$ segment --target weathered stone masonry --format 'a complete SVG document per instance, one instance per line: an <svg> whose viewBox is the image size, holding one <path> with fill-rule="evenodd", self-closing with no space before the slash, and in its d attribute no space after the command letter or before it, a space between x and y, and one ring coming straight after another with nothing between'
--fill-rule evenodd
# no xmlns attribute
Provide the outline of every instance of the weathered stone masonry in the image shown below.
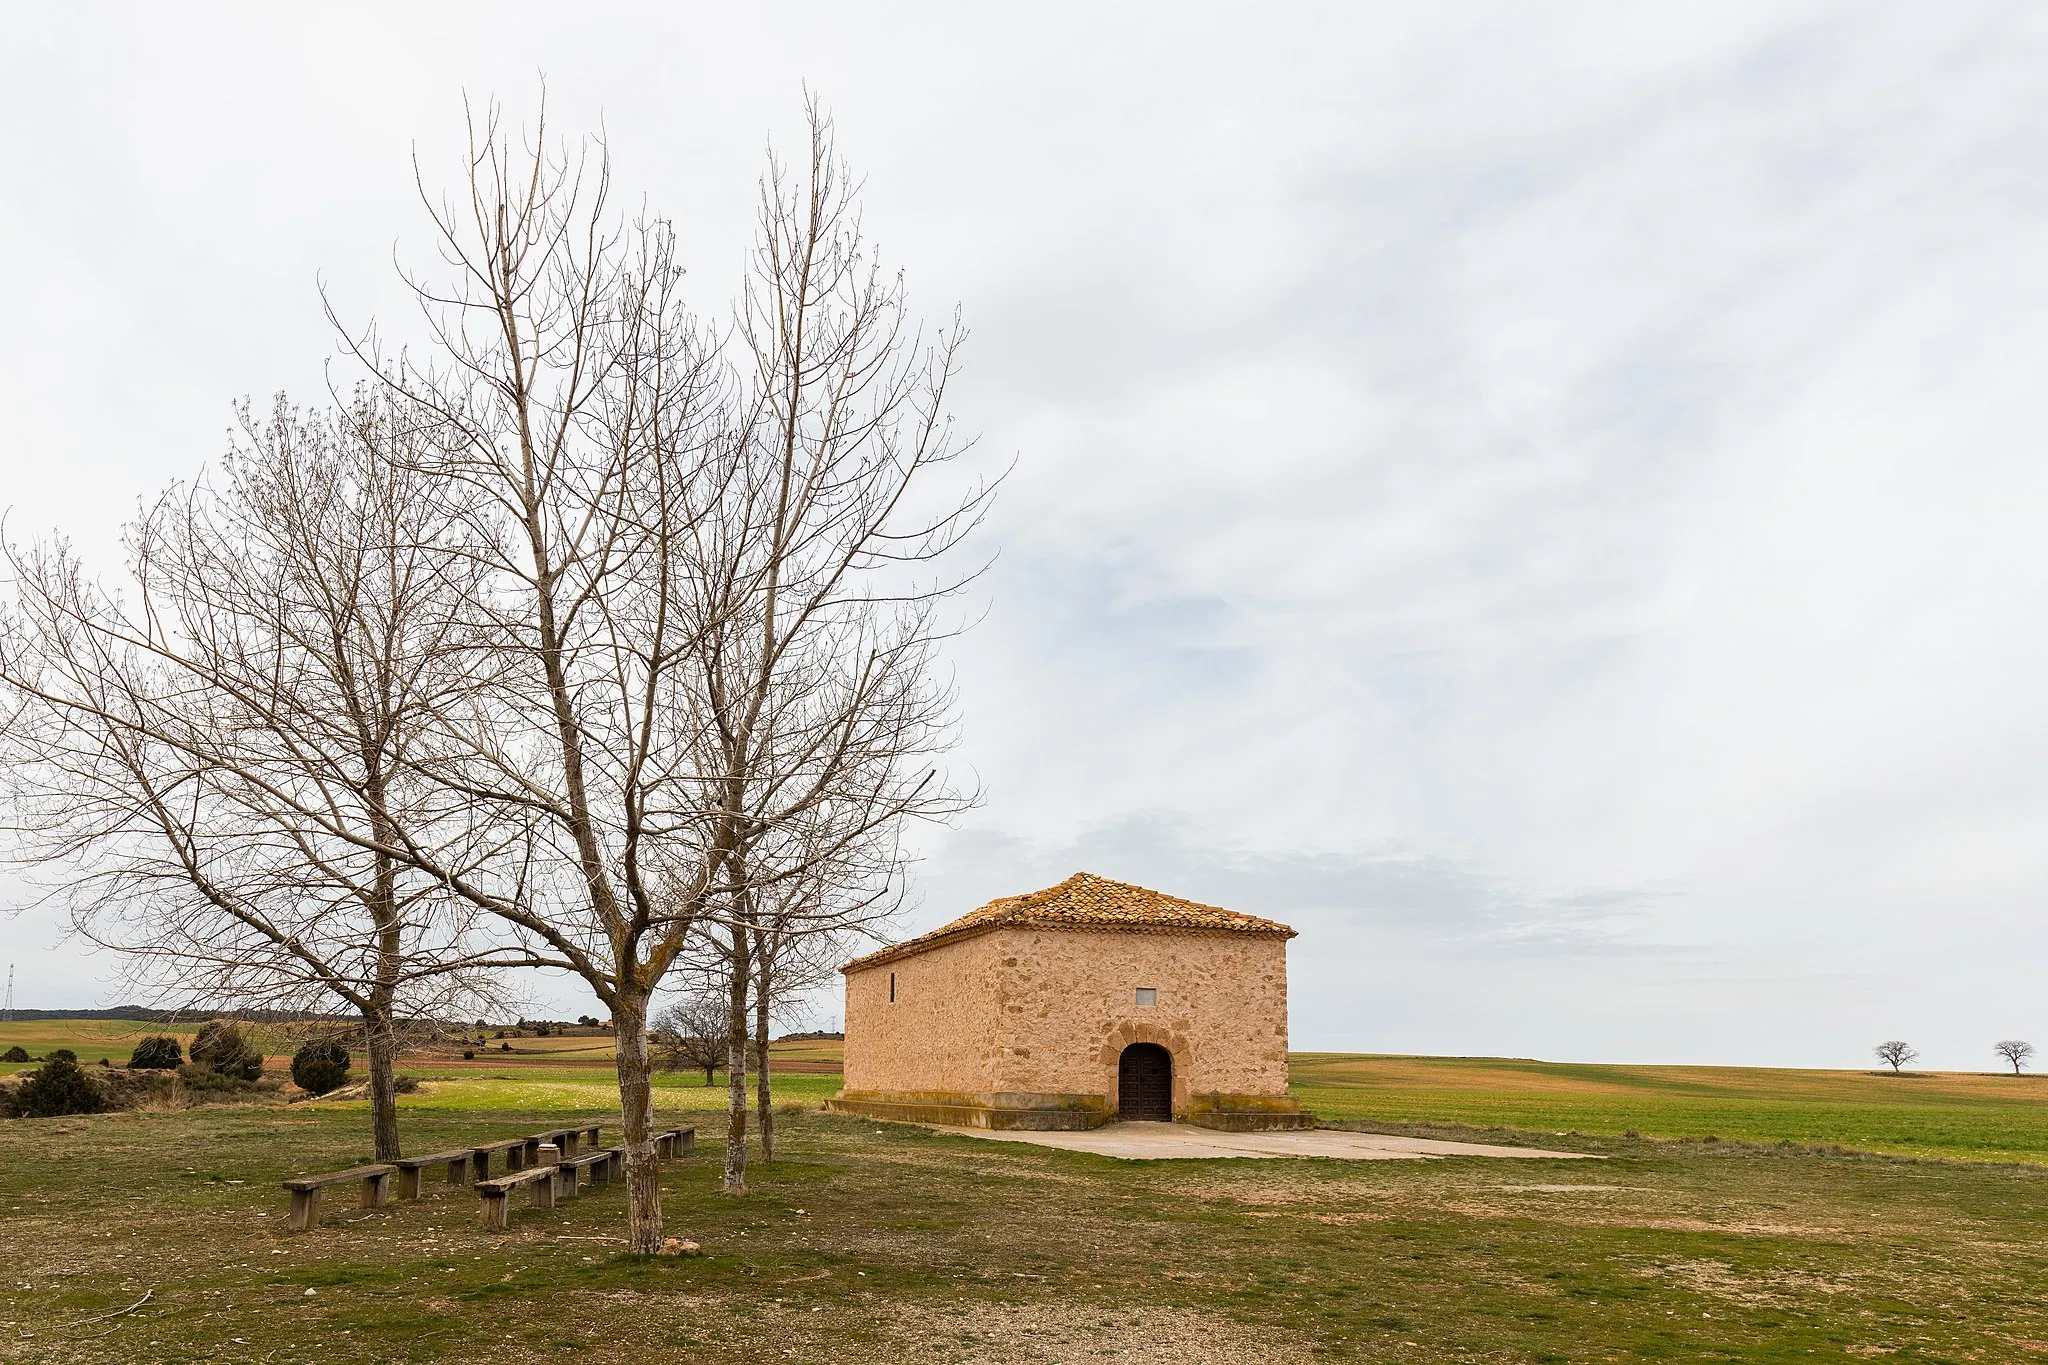
<svg viewBox="0 0 2048 1365"><path fill-rule="evenodd" d="M1048 891L999 900L932 933L846 964L846 1082L833 1107L877 1117L1001 1128L1081 1128L1108 1122L1120 1113L1119 1062L1131 1044L1158 1044L1171 1056L1171 1109L1175 1119L1228 1128L1308 1126L1312 1122L1287 1095L1286 944L1294 932L1285 926L1079 873Z"/></svg>

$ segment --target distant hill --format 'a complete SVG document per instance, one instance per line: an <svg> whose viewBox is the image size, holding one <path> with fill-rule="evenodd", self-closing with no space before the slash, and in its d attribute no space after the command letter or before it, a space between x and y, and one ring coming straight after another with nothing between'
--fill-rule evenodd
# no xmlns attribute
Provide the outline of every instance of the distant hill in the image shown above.
<svg viewBox="0 0 2048 1365"><path fill-rule="evenodd" d="M284 1011L226 1011L198 1008L179 1010L155 1009L138 1005L125 1005L96 1010L42 1010L17 1008L11 1011L9 1018L21 1022L59 1020L103 1020L166 1023L186 1022L216 1018L228 1018L263 1023L320 1021L327 1020L346 1021L354 1016Z"/></svg>

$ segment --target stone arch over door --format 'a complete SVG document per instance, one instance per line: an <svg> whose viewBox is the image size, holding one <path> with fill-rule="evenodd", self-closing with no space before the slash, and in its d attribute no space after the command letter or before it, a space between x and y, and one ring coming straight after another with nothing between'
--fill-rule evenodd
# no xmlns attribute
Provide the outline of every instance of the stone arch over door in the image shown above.
<svg viewBox="0 0 2048 1365"><path fill-rule="evenodd" d="M1098 1055L1098 1061L1103 1077L1103 1090L1112 1113L1117 1112L1120 1101L1119 1069L1124 1050L1134 1043L1152 1043L1163 1047L1170 1054L1172 1067L1172 1109L1176 1117L1184 1115L1189 1107L1191 1069L1196 1060L1189 1040L1179 1031L1147 1023L1127 1022L1118 1025L1106 1040Z"/></svg>

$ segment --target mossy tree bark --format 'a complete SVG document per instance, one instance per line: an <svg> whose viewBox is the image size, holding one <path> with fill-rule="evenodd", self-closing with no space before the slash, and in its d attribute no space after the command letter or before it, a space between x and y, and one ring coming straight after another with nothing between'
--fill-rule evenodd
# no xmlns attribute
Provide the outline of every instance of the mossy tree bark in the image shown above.
<svg viewBox="0 0 2048 1365"><path fill-rule="evenodd" d="M754 1012L754 1063L757 1099L757 1123L764 1162L774 1160L774 1135L770 1062L770 1014L769 983L764 974L755 991Z"/></svg>
<svg viewBox="0 0 2048 1365"><path fill-rule="evenodd" d="M728 1023L728 1120L722 1189L729 1194L744 1194L746 1189L748 1097L746 1085L748 1066L748 1015L750 972L749 936L744 926L735 920L729 931L729 979L730 989Z"/></svg>
<svg viewBox="0 0 2048 1365"><path fill-rule="evenodd" d="M661 1197L661 1172L654 1141L655 1128L647 1025L650 990L621 991L613 1002L616 1060L626 1162L628 1249L643 1255L658 1251L664 1236Z"/></svg>

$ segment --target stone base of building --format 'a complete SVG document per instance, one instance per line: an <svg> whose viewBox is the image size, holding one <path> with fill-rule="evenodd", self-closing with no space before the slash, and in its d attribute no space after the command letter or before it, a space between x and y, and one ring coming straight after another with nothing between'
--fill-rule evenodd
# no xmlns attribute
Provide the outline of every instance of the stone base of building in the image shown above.
<svg viewBox="0 0 2048 1365"><path fill-rule="evenodd" d="M1184 1120L1193 1125L1218 1130L1239 1132L1313 1129L1316 1125L1315 1115L1301 1109L1299 1100L1289 1096L1264 1096L1221 1094L1195 1094L1191 1098Z"/></svg>
<svg viewBox="0 0 2048 1365"><path fill-rule="evenodd" d="M1113 1120L1106 1096L1085 1094L1002 1092L980 1094L938 1092L842 1091L827 1106L830 1111L890 1121L980 1128L1001 1131L1072 1131L1097 1128Z"/></svg>

